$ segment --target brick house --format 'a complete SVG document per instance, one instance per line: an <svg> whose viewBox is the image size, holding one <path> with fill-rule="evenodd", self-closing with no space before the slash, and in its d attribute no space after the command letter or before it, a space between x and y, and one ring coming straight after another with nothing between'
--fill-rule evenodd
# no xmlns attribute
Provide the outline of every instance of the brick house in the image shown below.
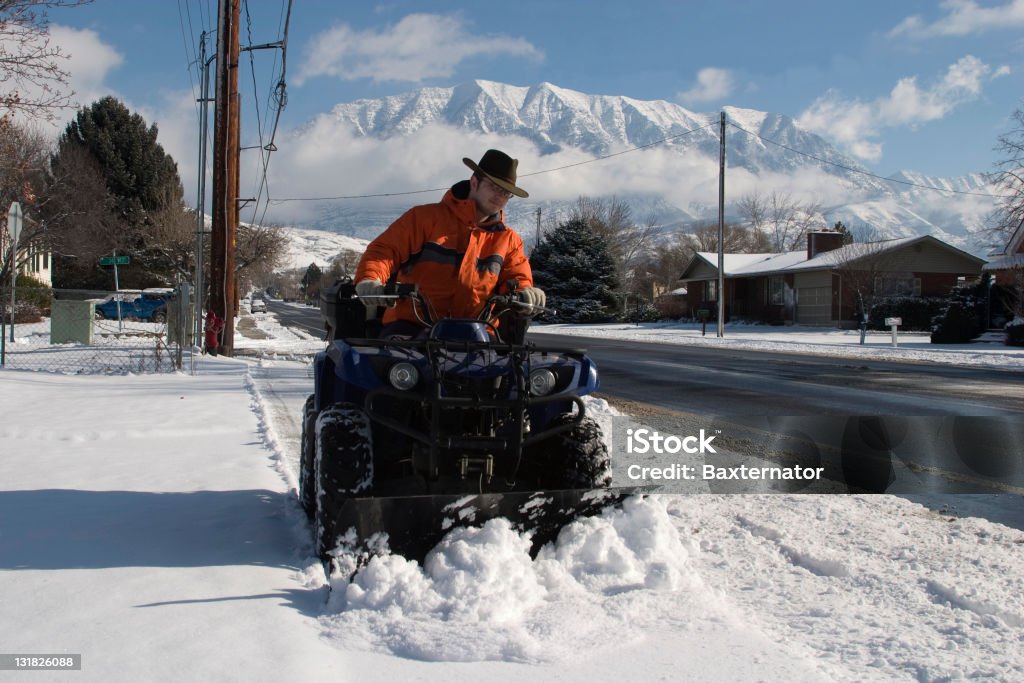
<svg viewBox="0 0 1024 683"><path fill-rule="evenodd" d="M946 296L960 280L978 278L985 261L933 237L926 236L844 245L842 233L827 230L808 233L806 250L771 254L724 254L725 319L780 324L840 325L852 324L857 316L853 282L866 274L876 296ZM698 252L691 258L679 280L689 291L691 317L700 309L709 310L714 318L718 304L718 254L713 252Z"/></svg>
<svg viewBox="0 0 1024 683"><path fill-rule="evenodd" d="M988 255L992 260L985 264L983 268L986 272L992 272L995 284L1015 292L1015 296L1012 296L1005 302L1010 314L1020 314L1024 308L1024 221L1022 221L1014 232L1001 252Z"/></svg>

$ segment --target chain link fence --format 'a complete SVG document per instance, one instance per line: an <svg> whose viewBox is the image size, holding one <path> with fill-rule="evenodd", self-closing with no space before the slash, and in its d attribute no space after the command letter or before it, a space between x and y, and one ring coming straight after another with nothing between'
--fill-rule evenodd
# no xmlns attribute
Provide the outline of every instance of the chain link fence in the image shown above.
<svg viewBox="0 0 1024 683"><path fill-rule="evenodd" d="M96 313L96 304L112 297L99 292L54 292L55 298L45 300L39 289L18 287L15 291L13 317L10 289L0 290L0 323L3 335L0 351L3 368L71 374L130 374L175 372L187 368L192 348L192 317L188 285L181 285L166 294L166 303L155 313L147 313L148 320L131 317L127 305L121 319L110 319Z"/></svg>

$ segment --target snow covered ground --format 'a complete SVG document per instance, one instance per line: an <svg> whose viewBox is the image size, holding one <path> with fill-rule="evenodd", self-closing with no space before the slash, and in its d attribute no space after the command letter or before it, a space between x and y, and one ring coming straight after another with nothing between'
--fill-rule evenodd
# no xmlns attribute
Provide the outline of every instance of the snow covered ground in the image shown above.
<svg viewBox="0 0 1024 683"><path fill-rule="evenodd" d="M623 509L567 528L557 542L531 561L524 540L499 519L478 530L453 531L422 566L389 555L366 566L351 583L326 578L314 557L310 529L295 499L298 407L310 389L305 355L321 342L290 333L261 313L254 320L268 338L235 338L254 358L200 358L193 374L85 376L0 370L0 654L82 654L82 671L27 674L0 670L0 681L1024 681L1024 531L957 514L962 497L930 500L928 507L889 495L661 495L631 501ZM998 345L964 349L897 349L933 360L1024 367L1024 356ZM699 330L663 326L588 328L588 333L698 338ZM798 331L750 330L792 335L770 342L821 348ZM740 329L699 343L742 343Z"/></svg>
<svg viewBox="0 0 1024 683"><path fill-rule="evenodd" d="M660 322L639 324L618 323L587 325L542 325L531 328L532 333L569 334L579 336L689 345L700 345L738 349L786 352L808 355L937 363L1010 369L1024 369L1024 347L1010 347L1003 344L1003 333L988 333L972 344L931 344L929 332L897 332L897 345L893 348L891 332L869 331L864 345L860 345L860 331L806 326L774 326L747 324L726 324L723 337L717 337L715 324L709 323L705 331L699 323Z"/></svg>

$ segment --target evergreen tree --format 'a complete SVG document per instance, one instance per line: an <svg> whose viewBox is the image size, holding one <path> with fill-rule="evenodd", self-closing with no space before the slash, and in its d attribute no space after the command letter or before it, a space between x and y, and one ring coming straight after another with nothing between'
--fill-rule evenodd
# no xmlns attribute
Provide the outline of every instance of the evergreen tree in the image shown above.
<svg viewBox="0 0 1024 683"><path fill-rule="evenodd" d="M854 243L855 240L852 234L845 224L838 220L833 227L833 231L840 233L843 237L843 245L848 245Z"/></svg>
<svg viewBox="0 0 1024 683"><path fill-rule="evenodd" d="M319 296L319 292L324 274L321 268L314 262L307 269L300 283L300 290L304 297L307 303Z"/></svg>
<svg viewBox="0 0 1024 683"><path fill-rule="evenodd" d="M547 293L547 307L555 310L556 314L547 318L557 322L598 322L614 318L617 310L615 291L619 286L615 263L611 255L607 239L593 230L586 221L576 218L560 225L545 235L530 257L535 283Z"/></svg>
<svg viewBox="0 0 1024 683"><path fill-rule="evenodd" d="M105 247L131 257L132 265L122 271L122 284L128 288L172 284L175 272L188 272L195 223L184 208L184 193L176 164L157 142L157 126L148 126L140 115L131 113L117 98L108 96L79 111L58 140L57 151L51 161L53 195L63 192L77 194L84 180L81 176L85 164L92 167L102 180L103 196L90 196L90 204L103 213L103 218L91 222L103 225ZM56 231L72 243L82 218L81 211L52 216ZM72 262L63 264L67 268L84 270L78 277L91 280L89 270L94 264Z"/></svg>

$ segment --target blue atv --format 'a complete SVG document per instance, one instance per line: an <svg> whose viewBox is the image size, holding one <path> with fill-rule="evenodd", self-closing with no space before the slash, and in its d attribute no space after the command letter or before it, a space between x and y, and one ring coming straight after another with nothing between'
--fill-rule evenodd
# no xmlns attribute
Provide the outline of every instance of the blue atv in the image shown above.
<svg viewBox="0 0 1024 683"><path fill-rule="evenodd" d="M343 280L321 292L321 311L328 330L328 345L314 360L315 393L308 397L303 412L299 495L302 506L314 524L318 554L326 561L333 555L372 553L385 533L388 550L419 561L454 526L505 516L522 529L532 531L536 550L572 518L596 512L625 495L610 489L609 457L599 425L587 415L582 397L598 389L597 368L582 350L541 348L523 341L530 314L538 312L509 294L491 297L477 319L446 319L435 322L414 338L377 338L379 314L369 319L351 281ZM410 286L397 285L388 296L409 296L425 317L428 306Z"/></svg>

